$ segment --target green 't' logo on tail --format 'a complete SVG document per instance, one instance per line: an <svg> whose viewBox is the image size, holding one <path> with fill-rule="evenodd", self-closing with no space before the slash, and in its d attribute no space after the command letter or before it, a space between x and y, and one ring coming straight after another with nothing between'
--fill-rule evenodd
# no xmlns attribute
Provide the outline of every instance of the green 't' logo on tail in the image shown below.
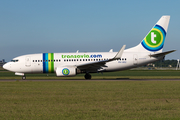
<svg viewBox="0 0 180 120"><path fill-rule="evenodd" d="M157 51L163 48L165 38L166 34L165 30L160 26L158 25L156 25L148 34L141 43L145 49L149 50L150 51Z"/></svg>

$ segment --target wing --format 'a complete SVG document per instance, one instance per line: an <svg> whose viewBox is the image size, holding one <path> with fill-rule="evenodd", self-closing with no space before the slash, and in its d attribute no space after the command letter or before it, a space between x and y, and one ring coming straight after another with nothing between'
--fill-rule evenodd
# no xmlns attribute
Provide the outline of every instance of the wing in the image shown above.
<svg viewBox="0 0 180 120"><path fill-rule="evenodd" d="M95 73L98 69L102 69L102 67L107 67L105 64L108 62L116 60L121 58L121 57L126 46L127 45L123 45L123 46L115 56L114 58L106 60L99 61L83 64L77 65L77 68L83 71L95 71Z"/></svg>

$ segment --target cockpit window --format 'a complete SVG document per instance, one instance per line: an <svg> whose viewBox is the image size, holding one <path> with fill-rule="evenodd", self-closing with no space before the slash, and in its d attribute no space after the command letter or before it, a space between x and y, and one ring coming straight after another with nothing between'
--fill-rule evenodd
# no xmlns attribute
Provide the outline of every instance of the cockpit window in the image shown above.
<svg viewBox="0 0 180 120"><path fill-rule="evenodd" d="M20 60L11 60L11 62L18 62Z"/></svg>

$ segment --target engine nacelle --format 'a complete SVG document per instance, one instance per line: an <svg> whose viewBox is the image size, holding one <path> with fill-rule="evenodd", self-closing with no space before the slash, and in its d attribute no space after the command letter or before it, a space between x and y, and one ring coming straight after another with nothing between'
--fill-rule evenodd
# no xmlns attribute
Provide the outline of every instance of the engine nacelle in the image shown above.
<svg viewBox="0 0 180 120"><path fill-rule="evenodd" d="M56 76L61 77L72 76L74 76L78 73L76 72L77 70L76 71L77 68L73 66L67 66L69 67L63 66L65 67L57 67L56 72Z"/></svg>

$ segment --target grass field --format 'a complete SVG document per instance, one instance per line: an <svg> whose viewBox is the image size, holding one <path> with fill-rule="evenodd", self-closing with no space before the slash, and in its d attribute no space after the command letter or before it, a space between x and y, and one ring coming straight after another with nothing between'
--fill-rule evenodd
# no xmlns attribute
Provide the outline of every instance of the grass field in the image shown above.
<svg viewBox="0 0 180 120"><path fill-rule="evenodd" d="M84 79L83 74L78 75L75 77L55 77L55 74L49 74L48 76L45 74L27 74L27 78L31 81L22 81L20 76L14 76L14 73L5 71L2 69L0 69L0 79L14 79L14 81L0 81L0 119L17 120L24 120L28 119L39 120L44 120L48 119L59 120L67 119L74 120L94 120L94 119L98 120L111 119L115 120L124 119L137 119L154 120L175 119L180 120L180 80L170 80L166 81L162 80L158 81L159 80L150 81L141 79L180 79L180 71L170 70L131 70L116 72L112 72L100 74L92 74L92 80L72 81L75 79ZM71 80L65 81L34 81L30 79L69 79ZM130 80L124 81L115 79L128 78ZM114 79L110 81L105 79ZM131 80L133 79L139 79L137 80ZM95 80L100 79L102 80Z"/></svg>
<svg viewBox="0 0 180 120"><path fill-rule="evenodd" d="M105 81L101 80L102 81L37 81L24 81L4 82L0 82L0 117L2 120L6 119L11 120L26 120L24 119L43 120L49 119L58 120L68 119L73 120L77 119L86 120L98 120L111 119L115 120L126 119L139 119L154 120L158 119L164 120L175 119L180 120L180 81L120 81Z"/></svg>

